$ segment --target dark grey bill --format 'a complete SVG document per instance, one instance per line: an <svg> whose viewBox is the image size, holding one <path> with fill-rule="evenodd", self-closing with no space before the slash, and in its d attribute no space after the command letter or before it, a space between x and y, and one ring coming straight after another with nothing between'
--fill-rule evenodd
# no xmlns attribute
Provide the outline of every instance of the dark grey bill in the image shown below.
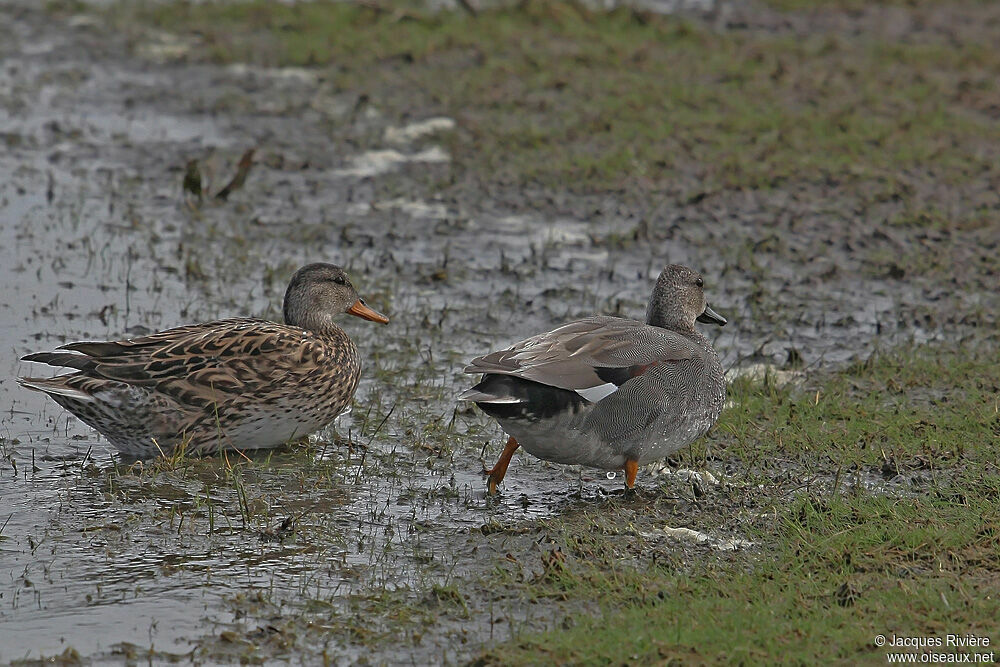
<svg viewBox="0 0 1000 667"><path fill-rule="evenodd" d="M714 311L710 306L706 305L704 312L696 318L698 322L712 324L717 324L720 326L724 326L727 322L726 318L723 317Z"/></svg>

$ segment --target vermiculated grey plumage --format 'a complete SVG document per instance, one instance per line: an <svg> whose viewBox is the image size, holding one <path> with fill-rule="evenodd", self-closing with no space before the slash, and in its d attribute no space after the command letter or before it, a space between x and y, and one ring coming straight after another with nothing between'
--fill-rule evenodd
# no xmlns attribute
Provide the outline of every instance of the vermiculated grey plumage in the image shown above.
<svg viewBox="0 0 1000 667"><path fill-rule="evenodd" d="M725 382L719 358L706 337L693 328L698 318L724 325L725 321L710 308L704 298L702 277L686 267L671 265L661 273L651 298L646 322L599 316L575 321L473 360L464 371L484 374L482 381L459 398L473 401L500 423L517 444L541 459L607 469L628 469L628 463L641 465L669 455L703 435L718 419L724 402ZM498 480L491 478L491 491Z"/></svg>

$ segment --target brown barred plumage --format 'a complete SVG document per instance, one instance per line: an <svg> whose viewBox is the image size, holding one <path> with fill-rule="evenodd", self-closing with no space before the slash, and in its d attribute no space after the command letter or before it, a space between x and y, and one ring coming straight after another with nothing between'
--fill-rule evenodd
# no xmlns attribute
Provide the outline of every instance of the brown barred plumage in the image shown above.
<svg viewBox="0 0 1000 667"><path fill-rule="evenodd" d="M341 311L384 324L389 319L364 305L341 268L327 264L311 264L297 271L285 293L285 325L252 318L235 318L178 327L135 339L110 342L77 342L60 347L67 352L44 352L27 355L23 360L76 369L71 373L51 378L19 378L21 385L44 393L102 434L122 453L141 458L169 452L181 442L193 453L209 453L224 449L267 449L304 436L333 421L349 404L360 380L360 360L356 346L332 318Z"/></svg>

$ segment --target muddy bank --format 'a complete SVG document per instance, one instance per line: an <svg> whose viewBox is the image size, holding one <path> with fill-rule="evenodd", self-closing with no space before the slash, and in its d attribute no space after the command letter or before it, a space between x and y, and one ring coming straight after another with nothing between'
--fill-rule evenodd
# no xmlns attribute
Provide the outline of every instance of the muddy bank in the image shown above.
<svg viewBox="0 0 1000 667"><path fill-rule="evenodd" d="M210 64L199 57L198 37L153 30L109 31L98 13L3 5L0 12L0 277L2 281L0 386L0 662L67 653L98 662L188 656L205 662L305 655L337 661L461 660L484 644L563 622L548 603L502 598L482 583L498 566L525 578L543 574L558 542L574 531L614 530L601 516L623 517L621 557L676 562L735 557L718 546L753 541L747 487L640 478L650 494L628 502L616 496L622 480L517 457L500 500L487 503L479 470L500 448L496 426L452 401L469 380L460 369L472 354L595 311L641 317L654 276L666 262L688 263L704 272L712 305L732 323L711 333L728 367L759 361L783 365L795 351L809 370L866 357L874 347L947 339L975 346L996 345L995 224L959 229L885 224L907 205L891 197L872 204L866 190L810 183L757 191L713 191L684 197L643 190L591 194L490 181L471 165L462 116L425 100L400 112L400 90L373 85L363 93L338 85L331 69ZM345 322L366 362L355 410L309 445L249 460L217 458L135 467L116 461L107 443L39 395L19 390L13 378L30 370L17 357L72 340L133 335L185 322L239 314L276 317L287 278L299 264L322 260L344 264L369 302L393 318L386 329ZM180 188L186 162L197 159L210 193L222 186L245 148L257 147L257 161L245 186L224 202L186 198ZM942 208L998 205L988 177L950 188L916 179L906 202L938 200ZM721 478L737 474L736 459L699 449L681 462L713 469ZM681 542L663 530L666 522L698 525L711 540ZM393 634L398 626L411 633L401 646ZM856 473L858 486L873 483L868 474ZM829 485L835 468L816 476Z"/></svg>

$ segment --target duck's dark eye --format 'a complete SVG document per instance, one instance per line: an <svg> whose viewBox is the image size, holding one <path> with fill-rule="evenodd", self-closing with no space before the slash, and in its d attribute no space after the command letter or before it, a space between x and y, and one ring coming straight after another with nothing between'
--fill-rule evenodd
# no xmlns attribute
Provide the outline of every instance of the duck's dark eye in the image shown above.
<svg viewBox="0 0 1000 667"><path fill-rule="evenodd" d="M702 278L700 277L695 280L695 282L696 286L700 288L704 287L704 282Z"/></svg>
<svg viewBox="0 0 1000 667"><path fill-rule="evenodd" d="M346 277L342 275L337 275L333 280L336 284L343 285L347 283Z"/></svg>

